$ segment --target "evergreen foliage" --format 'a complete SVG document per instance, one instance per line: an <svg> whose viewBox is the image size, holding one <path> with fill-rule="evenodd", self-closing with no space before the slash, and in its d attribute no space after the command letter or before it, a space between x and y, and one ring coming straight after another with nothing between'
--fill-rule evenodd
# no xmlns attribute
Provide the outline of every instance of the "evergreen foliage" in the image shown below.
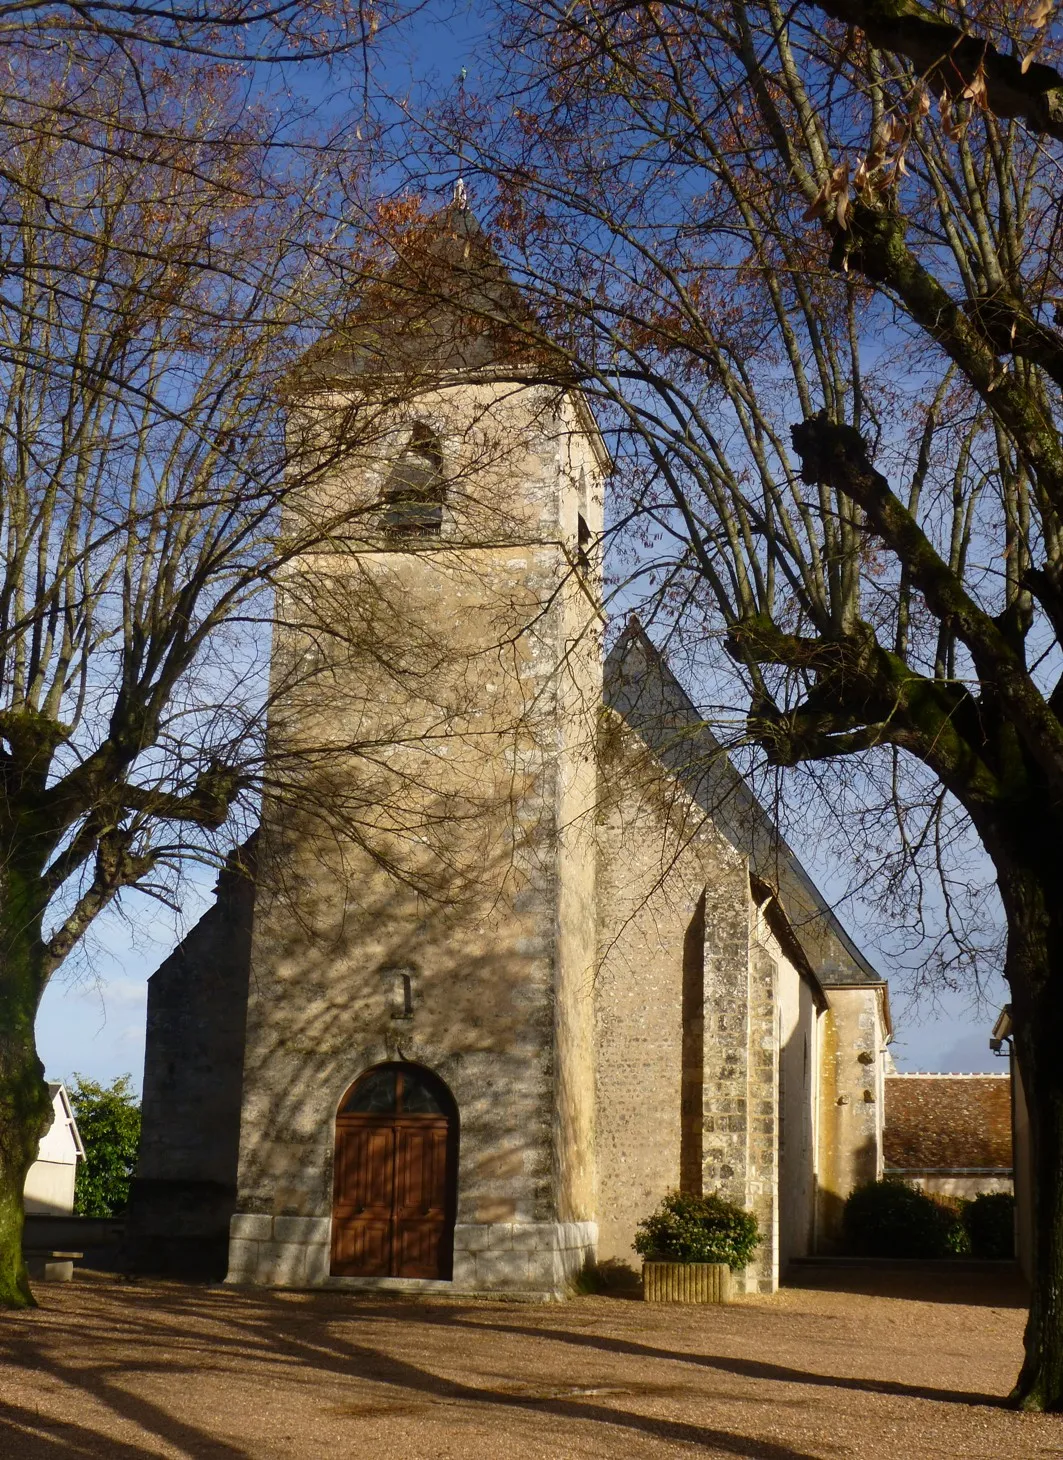
<svg viewBox="0 0 1063 1460"><path fill-rule="evenodd" d="M975 1257L985 1259L1012 1259L1015 1255L1015 1200L1010 1193L987 1193L978 1196L966 1204L963 1215L964 1224L970 1240L970 1250Z"/></svg>
<svg viewBox="0 0 1063 1460"><path fill-rule="evenodd" d="M895 1179L886 1179L865 1184L855 1189L847 1199L843 1217L843 1230L847 1249L855 1255L903 1258L944 1258L962 1251L962 1223L956 1211L936 1201L924 1192Z"/></svg>
<svg viewBox="0 0 1063 1460"><path fill-rule="evenodd" d="M69 1090L71 1104L86 1153L86 1159L78 1165L75 1189L75 1213L83 1216L112 1217L124 1212L128 1202L130 1184L135 1170L142 1115L128 1074L120 1076L107 1086L75 1074Z"/></svg>
<svg viewBox="0 0 1063 1460"><path fill-rule="evenodd" d="M653 1214L639 1223L633 1247L636 1252L648 1260L695 1263L727 1263L735 1272L746 1266L761 1238L755 1216L713 1194L701 1197L674 1191L667 1195Z"/></svg>

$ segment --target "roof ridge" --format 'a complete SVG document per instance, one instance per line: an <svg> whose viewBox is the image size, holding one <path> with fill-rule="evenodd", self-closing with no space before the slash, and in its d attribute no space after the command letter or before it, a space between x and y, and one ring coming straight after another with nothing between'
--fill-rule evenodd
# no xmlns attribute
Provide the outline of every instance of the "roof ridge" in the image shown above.
<svg viewBox="0 0 1063 1460"><path fill-rule="evenodd" d="M717 827L736 849L749 857L757 873L779 896L783 891L778 874L781 863L800 890L799 900L807 900L804 917L796 918L790 908L786 910L796 933L814 918L828 929L848 966L818 966L815 971L823 986L866 986L886 983L843 924L835 910L744 777L670 665L666 653L654 644L636 612L630 612L621 632L605 659L605 700L644 741L716 823L728 801L734 821L731 833ZM658 708L647 702L641 715L638 701L653 677L643 675L625 685L624 664L635 645L659 676L663 703ZM676 763L675 750L682 740L684 726L703 740L703 749L712 752L695 767ZM760 836L772 847L776 876L759 860L756 845ZM707 806L702 797L709 775L717 782L714 806ZM670 733L664 745L653 727L670 721Z"/></svg>
<svg viewBox="0 0 1063 1460"><path fill-rule="evenodd" d="M886 1079L912 1079L916 1078L953 1079L1010 1079L1010 1070L986 1071L907 1071L895 1070L886 1074Z"/></svg>

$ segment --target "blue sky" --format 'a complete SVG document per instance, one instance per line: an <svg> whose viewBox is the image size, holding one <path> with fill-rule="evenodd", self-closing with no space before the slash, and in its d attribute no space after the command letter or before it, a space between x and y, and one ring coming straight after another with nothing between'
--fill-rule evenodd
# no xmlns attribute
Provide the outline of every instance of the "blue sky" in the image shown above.
<svg viewBox="0 0 1063 1460"><path fill-rule="evenodd" d="M86 948L54 979L43 1000L38 1023L38 1044L49 1078L66 1078L75 1071L105 1081L128 1072L139 1089L142 1080L147 978L210 903L213 878L202 880L185 884L185 902L179 917L143 897L131 896L124 915L110 915L99 921ZM467 68L469 91L476 91L483 67L493 59L486 23L477 5L466 0L434 0L405 32L390 38L384 84L396 96L425 85L435 92L456 89L459 70ZM966 996L945 994L933 1005L910 1006L901 985L895 981L892 995L896 1036L893 1052L900 1068L939 1070L1000 1070L1003 1066L988 1051L988 1035L996 1010L1006 997L1005 985L999 980L987 989L987 1005L977 1010ZM346 80L336 71L318 94L332 93L328 105L341 105ZM885 959L871 957L887 978L891 971ZM860 929L844 919L859 943Z"/></svg>

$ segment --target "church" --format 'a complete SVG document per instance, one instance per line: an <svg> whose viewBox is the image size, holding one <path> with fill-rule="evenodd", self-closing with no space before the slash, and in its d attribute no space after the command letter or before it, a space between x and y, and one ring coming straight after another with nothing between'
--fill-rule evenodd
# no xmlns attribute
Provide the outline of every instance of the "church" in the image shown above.
<svg viewBox="0 0 1063 1460"><path fill-rule="evenodd" d="M451 279L415 322L398 307L317 352L298 408L320 433L338 418L374 421L299 510L326 520L342 503L345 528L295 558L277 595L268 732L275 772L255 838L229 860L212 907L150 979L142 1136L127 1232L132 1260L253 1285L564 1296L586 1268L634 1265L634 1229L670 1189L718 1194L756 1213L762 1241L738 1288L772 1292L790 1259L835 1247L846 1193L882 1173L883 1076L890 1025L887 985L861 953L713 737L687 693L636 619L613 638L604 619L601 550L608 453L587 405L496 323L513 317L513 285L491 266L474 218L458 201L434 226L435 267Z"/></svg>

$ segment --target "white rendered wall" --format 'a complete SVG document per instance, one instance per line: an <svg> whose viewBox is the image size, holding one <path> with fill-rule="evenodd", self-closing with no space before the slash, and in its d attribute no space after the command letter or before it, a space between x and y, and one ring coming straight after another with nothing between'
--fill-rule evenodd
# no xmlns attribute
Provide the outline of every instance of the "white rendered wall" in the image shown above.
<svg viewBox="0 0 1063 1460"><path fill-rule="evenodd" d="M68 1215L73 1212L76 1165L59 1162L38 1160L31 1167L26 1179L24 1191L24 1208L27 1214Z"/></svg>
<svg viewBox="0 0 1063 1460"><path fill-rule="evenodd" d="M52 1104L53 1114L52 1124L40 1141L38 1157L28 1172L24 1189L24 1207L28 1214L69 1214L73 1211L76 1164L80 1154L80 1145L62 1086L54 1091Z"/></svg>

